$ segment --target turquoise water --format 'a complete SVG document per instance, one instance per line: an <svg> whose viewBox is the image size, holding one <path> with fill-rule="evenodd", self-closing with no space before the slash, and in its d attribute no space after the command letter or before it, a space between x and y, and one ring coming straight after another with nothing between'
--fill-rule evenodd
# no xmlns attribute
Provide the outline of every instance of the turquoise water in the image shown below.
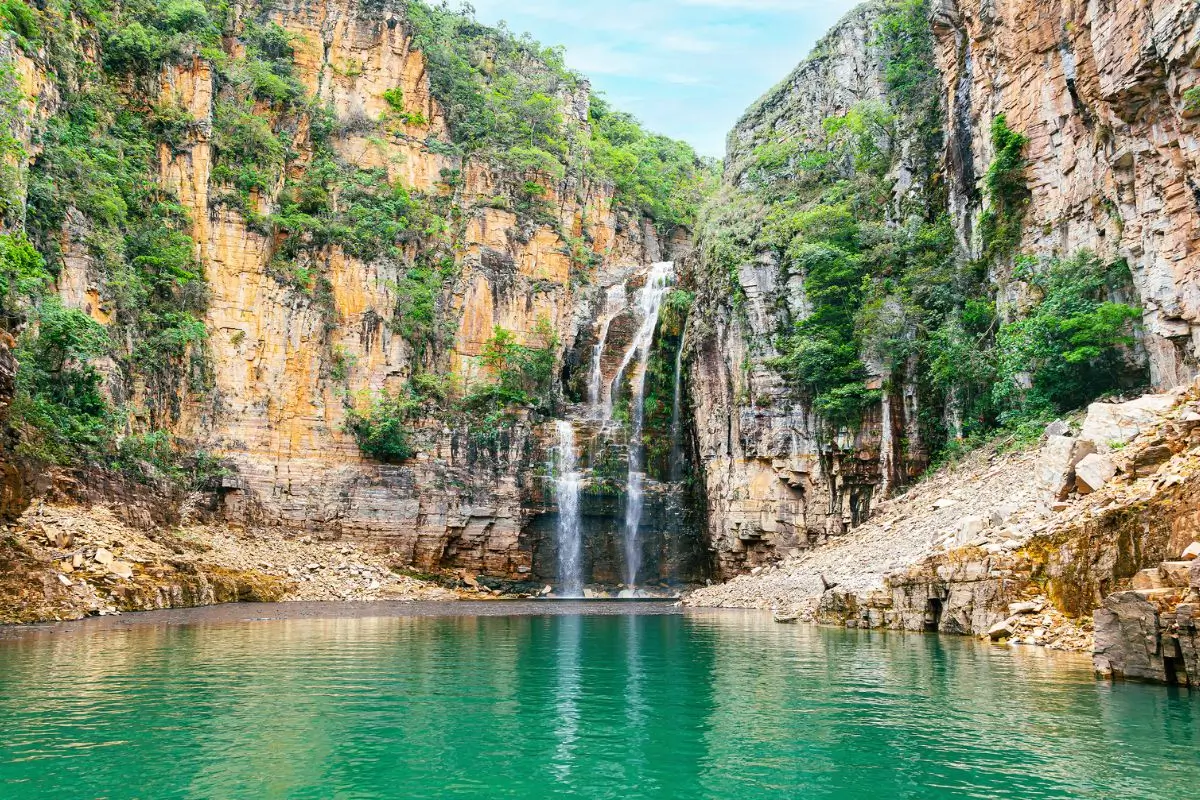
<svg viewBox="0 0 1200 800"><path fill-rule="evenodd" d="M1096 684L1085 659L991 647L967 640L779 625L759 613L722 612L631 616L485 616L291 620L96 629L0 640L0 798L595 798L1187 798L1200 790L1200 700L1170 687Z"/></svg>

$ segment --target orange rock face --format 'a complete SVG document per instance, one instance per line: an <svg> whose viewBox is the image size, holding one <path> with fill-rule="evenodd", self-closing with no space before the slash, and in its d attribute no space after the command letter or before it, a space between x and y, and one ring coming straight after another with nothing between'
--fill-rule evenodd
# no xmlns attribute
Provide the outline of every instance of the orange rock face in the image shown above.
<svg viewBox="0 0 1200 800"><path fill-rule="evenodd" d="M460 567L511 576L530 564L531 550L520 543L534 447L532 425L522 423L484 454L464 435L431 425L419 435L419 455L408 465L387 468L364 459L344 427L347 409L373 391L397 386L410 377L416 364L456 374L458 386L468 385L480 374L479 355L498 325L530 344L548 322L564 349L572 345L603 274L648 263L660 250L652 232L614 207L611 187L540 179L557 226L496 207L505 189L530 177L505 173L478 159L462 159L437 144L451 141L445 114L431 93L424 56L415 49L396 10L365 10L352 0L286 0L273 9L270 19L294 35L294 73L315 101L330 108L336 121L332 150L349 165L386 171L389 180L415 194L444 198L456 209L447 235L457 274L438 300L437 324L445 326L447 347L433 363L391 326L408 266L406 259L383 257L367 262L332 246L315 253L313 266L330 284L321 299L280 279L270 268L279 242L219 198L227 189L214 180L213 118L220 77L203 57L161 69L157 101L183 108L194 121L184 143L159 148L159 180L190 213L192 237L206 276L211 390L181 397L174 431L225 458L237 468L223 489L225 512L232 520L382 540L402 558L422 567ZM63 231L64 266L57 285L64 302L107 324L110 313L81 221ZM54 85L34 63L15 51L5 56L16 63L27 127L57 110ZM301 176L312 155L303 116L293 127L291 177ZM573 273L572 247L558 231L589 242L600 262L585 275ZM251 199L259 215L277 211L284 175L275 186ZM399 89L402 109L384 99L384 93ZM275 110L260 102L254 113L272 120ZM134 386L131 406L136 410L143 387Z"/></svg>

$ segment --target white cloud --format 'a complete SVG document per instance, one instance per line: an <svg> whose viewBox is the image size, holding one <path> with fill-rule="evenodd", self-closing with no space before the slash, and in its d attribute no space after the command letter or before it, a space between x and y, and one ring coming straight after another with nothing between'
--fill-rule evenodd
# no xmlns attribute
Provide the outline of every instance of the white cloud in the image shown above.
<svg viewBox="0 0 1200 800"><path fill-rule="evenodd" d="M818 5L814 0L677 0L680 5L687 6L771 12L784 12L801 13Z"/></svg>
<svg viewBox="0 0 1200 800"><path fill-rule="evenodd" d="M567 64L593 79L593 89L603 91L615 106L638 116L651 129L689 141L706 155L723 155L725 134L743 112L758 97L786 75L824 31L860 0L471 0L480 21L493 24L503 18L514 32L528 31L545 45L565 45Z"/></svg>

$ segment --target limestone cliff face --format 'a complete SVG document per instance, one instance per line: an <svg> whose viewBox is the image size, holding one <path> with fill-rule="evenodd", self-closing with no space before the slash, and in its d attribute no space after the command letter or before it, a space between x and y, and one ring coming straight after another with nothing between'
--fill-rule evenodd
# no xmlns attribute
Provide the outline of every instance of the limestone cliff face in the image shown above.
<svg viewBox="0 0 1200 800"><path fill-rule="evenodd" d="M922 175L930 175L953 220L959 258L965 262L981 257L980 219L986 204L980 181L995 155L988 131L997 115L1028 137L1026 178L1031 195L1017 252L1040 257L1065 257L1084 249L1129 264L1143 315L1139 337L1157 387L1175 386L1196 374L1200 260L1200 6L1188 0L1035 3L1024 0L940 0L930 5L941 119L936 164L924 169L918 132L901 128L889 181L894 205L921 191ZM766 247L732 265L719 263L709 247L695 268L702 277L701 306L711 323L692 330L692 399L708 497L709 533L724 571L734 571L820 541L866 516L871 500L920 470L925 460L918 422L921 411L914 372L884 388L882 403L865 414L853 439L823 442L811 408L793 399L771 363L779 334L808 313L802 278ZM887 4L873 1L851 12L792 74L751 108L729 136L724 187L715 205L745 203L757 152L777 141L821 142L823 120L839 117L858 104L884 101L887 90L885 54L880 51L877 23ZM999 306L1021 299L1022 290L1002 263L987 276ZM770 211L750 204L741 215L760 225ZM725 271L744 299L729 303ZM714 238L710 225L700 238Z"/></svg>

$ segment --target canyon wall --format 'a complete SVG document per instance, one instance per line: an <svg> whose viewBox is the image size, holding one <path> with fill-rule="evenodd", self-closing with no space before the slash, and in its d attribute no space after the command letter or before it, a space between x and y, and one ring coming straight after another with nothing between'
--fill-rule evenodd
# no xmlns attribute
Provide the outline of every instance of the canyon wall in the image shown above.
<svg viewBox="0 0 1200 800"><path fill-rule="evenodd" d="M1083 249L1128 261L1143 309L1144 338L1155 387L1176 386L1196 375L1200 264L1200 95L1194 91L1200 84L1200 7L1188 0L1113 0L1029 2L1022 0L943 0L931 6L947 114L949 183L961 237L970 246L979 200L977 179L984 174L992 154L988 130L998 114L1029 138L1027 179L1032 193L1021 251L1036 254L1067 254Z"/></svg>
<svg viewBox="0 0 1200 800"><path fill-rule="evenodd" d="M806 312L802 273L788 268L777 250L764 247L734 264L728 280L742 294L741 304L730 304L726 278L712 257L703 253L693 265L700 278L699 316L707 322L691 328L691 390L709 514L709 536L725 575L818 544L847 530L869 514L872 495L882 482L880 452L883 427L880 415L866 420L856 433L832 441L822 441L819 421L809 404L796 398L770 360L777 357L776 337ZM748 173L755 149L777 136L808 143L821 139L824 120L842 116L859 103L884 101L883 58L874 44L880 4L868 4L848 15L815 46L814 54L749 110L729 135L723 188L714 203L730 206L752 218L754 226L762 226L771 209L748 198ZM714 237L712 221L700 235Z"/></svg>
<svg viewBox="0 0 1200 800"><path fill-rule="evenodd" d="M758 187L799 175L796 163L764 167L781 141L817 153L827 147L829 124L859 109L891 103L897 118L888 174L887 225L902 226L914 200L947 210L952 220L957 260L966 265L984 260L979 221L990 205L982 184L996 153L991 131L997 116L1026 137L1024 177L1030 193L1014 255L1064 259L1084 250L1128 264L1141 313L1137 347L1157 388L1172 387L1195 376L1200 229L1200 6L1188 0L1029 3L1022 0L936 0L924 8L935 63L936 125L912 120L888 90L897 63L882 45L881 19L906 3L868 2L846 16L795 71L751 108L730 134L723 186L700 232L700 315L710 322L691 331L692 399L709 505L709 535L726 574L784 556L843 531L867 515L872 500L919 474L929 456L921 436L922 388L911 365L894 366L889 380L867 379L883 396L854 424L831 436L807 402L788 389L778 363L780 338L809 313L802 272L778 246L762 243L774 209L754 196ZM1013 276L1014 257L991 260L984 297L991 295L1001 316L1027 302L1031 289ZM932 164L922 152L933 134ZM952 409L943 424L954 428Z"/></svg>
<svg viewBox="0 0 1200 800"><path fill-rule="evenodd" d="M216 173L223 62L243 54L243 40L226 37L220 59L201 52L168 62L154 75L129 79L129 91L156 107L175 107L188 122L184 136L157 145L157 183L185 209L205 281L206 380L180 383L169 396L171 433L222 460L226 474L198 499L200 512L233 524L368 540L419 569L460 569L510 578L553 577L553 549L542 540L553 531L553 496L543 486L554 432L547 415L519 410L517 420L481 437L477 421L430 416L414 423L414 457L394 466L365 458L346 426L349 413L383 390L400 391L417 372L449 376L450 391L464 392L489 378L483 355L497 328L511 332L517 345L553 347L557 374L566 354L579 354L581 337L592 337L604 288L687 246L687 231L660 240L654 222L619 204L611 183L508 169L484 157L462 156L446 144L453 139L402 3L290 0L263 10L235 8L235 29L274 24L289 34L293 74L309 97L299 112L259 99L252 112L287 136L294 154L272 186L251 190L246 208L233 201L228 177ZM298 264L316 283L279 274L284 232L261 221L280 211L286 180L300 180L319 161L313 127L326 125L333 157L345 169L365 170L446 213L440 246L452 261L446 282L434 293L431 345L404 334L405 279L426 243L416 231L399 254L364 257L336 244L308 247ZM68 208L55 291L67 307L80 309L104 326L112 320L110 276L100 267L84 216ZM45 51L24 53L5 40L5 61L15 66L25 161L37 160L40 128L64 108ZM106 366L107 393L130 410L132 431L154 424L152 387ZM587 81L554 99L568 129L586 131L590 119ZM521 193L539 196L539 214L515 207ZM78 44L95 59L96 42L84 23ZM621 510L604 507L597 515L619 517ZM533 564L538 551L551 553L545 564ZM656 505L649 523L666 513Z"/></svg>

